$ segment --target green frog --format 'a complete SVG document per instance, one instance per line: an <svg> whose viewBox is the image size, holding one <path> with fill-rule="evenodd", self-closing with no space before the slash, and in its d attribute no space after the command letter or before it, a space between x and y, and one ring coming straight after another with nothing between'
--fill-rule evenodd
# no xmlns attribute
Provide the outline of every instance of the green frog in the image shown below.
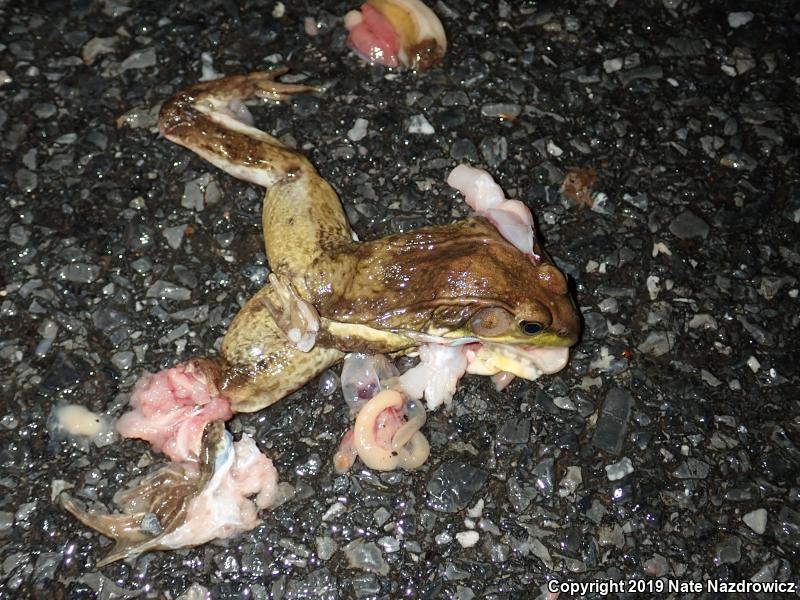
<svg viewBox="0 0 800 600"><path fill-rule="evenodd" d="M353 352L398 355L414 353L423 343L473 344L471 372L491 375L502 371L527 378L562 368L579 334L579 318L565 278L536 240L533 255L527 255L505 239L490 221L480 215L447 225L427 227L360 243L349 225L337 194L303 155L253 125L243 101L255 97L284 100L294 93L316 90L310 86L277 82L281 69L197 83L169 99L160 110L159 125L164 137L186 147L233 176L268 188L263 203L263 233L270 270L269 283L251 298L234 319L221 345L221 360L206 365L220 393L228 399L234 412L253 412L273 404Z"/></svg>

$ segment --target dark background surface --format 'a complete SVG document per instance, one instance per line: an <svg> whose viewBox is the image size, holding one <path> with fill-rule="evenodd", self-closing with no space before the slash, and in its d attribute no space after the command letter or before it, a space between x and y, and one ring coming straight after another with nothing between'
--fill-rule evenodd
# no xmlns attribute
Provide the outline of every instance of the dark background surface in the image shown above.
<svg viewBox="0 0 800 600"><path fill-rule="evenodd" d="M419 75L367 67L346 50L340 18L352 5L287 1L283 17L273 17L273 2L0 2L0 473L0 597L178 597L188 589L217 598L531 598L546 581L650 578L796 581L800 538L800 434L797 362L800 70L791 46L800 32L797 4L784 2L649 2L475 3L453 0L434 5L449 35L450 50L441 67ZM466 216L467 208L443 180L460 160L488 168L510 196L524 200L534 211L547 248L570 277L584 318L583 336L566 371L534 382L517 381L499 394L487 378L465 377L450 409L430 415L431 459L417 472L378 474L360 467L345 477L333 473L331 459L348 421L340 390L329 396L331 373L276 406L232 420L233 432L250 431L295 493L257 529L222 543L147 556L95 570L108 542L82 526L50 499L54 479L69 482L75 495L109 503L113 493L163 459L135 440L99 448L50 439L45 423L53 405L72 401L119 416L136 377L194 355L212 355L232 316L266 279L259 220L261 190L234 180L156 134L153 117L164 98L200 78L204 51L225 75L287 64L293 78L323 85L324 92L253 110L260 126L304 151L339 192L361 239ZM592 209L559 192L566 173L574 168L595 170ZM104 37L110 50L85 65L87 42ZM480 537L465 549L456 534L474 529ZM408 132L423 114L433 133ZM728 16L734 11L753 11L745 25ZM318 36L304 33L307 16L317 20Z"/></svg>

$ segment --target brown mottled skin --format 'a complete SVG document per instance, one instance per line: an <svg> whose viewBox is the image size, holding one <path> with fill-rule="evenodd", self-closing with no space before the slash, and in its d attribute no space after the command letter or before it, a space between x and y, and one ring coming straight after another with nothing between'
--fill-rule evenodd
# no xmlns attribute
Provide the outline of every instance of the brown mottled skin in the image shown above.
<svg viewBox="0 0 800 600"><path fill-rule="evenodd" d="M263 207L263 226L267 258L273 272L291 281L301 297L315 307L323 323L311 352L301 352L287 341L273 320L264 298L277 302L276 293L268 284L240 310L222 344L221 372L216 381L236 411L256 411L292 392L350 352L389 353L411 351L419 344L413 333L435 333L449 337L477 337L469 322L483 307L500 307L512 316L512 327L499 335L481 340L532 346L571 346L578 340L579 320L564 277L537 244L535 251L542 259L536 264L509 243L484 218L471 218L446 226L429 227L363 243L355 242L338 196L306 158L262 131L211 115L232 100L258 96L280 99L293 92L313 90L307 86L282 84L274 81L280 70L199 83L179 93L162 106L159 123L165 137L188 148L237 177L268 187ZM542 324L542 332L526 335L518 325L525 320Z"/></svg>

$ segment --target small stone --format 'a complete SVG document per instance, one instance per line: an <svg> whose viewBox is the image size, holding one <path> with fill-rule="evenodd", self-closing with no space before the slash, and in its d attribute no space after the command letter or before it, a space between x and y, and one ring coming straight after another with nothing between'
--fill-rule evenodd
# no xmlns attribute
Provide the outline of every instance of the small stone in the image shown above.
<svg viewBox="0 0 800 600"><path fill-rule="evenodd" d="M621 479L633 472L634 468L631 461L628 457L624 457L617 462L608 465L604 468L610 481L616 481Z"/></svg>
<svg viewBox="0 0 800 600"><path fill-rule="evenodd" d="M57 109L55 105L49 102L47 103L39 103L33 106L33 111L36 116L41 119L47 119L53 116L57 113Z"/></svg>
<svg viewBox="0 0 800 600"><path fill-rule="evenodd" d="M660 283L660 277L653 275L647 276L646 285L651 300L656 300L660 291L662 290Z"/></svg>
<svg viewBox="0 0 800 600"><path fill-rule="evenodd" d="M761 508L744 514L743 519L744 523L752 530L760 535L765 532L766 528L768 514L765 508Z"/></svg>
<svg viewBox="0 0 800 600"><path fill-rule="evenodd" d="M565 475L559 483L559 489L558 493L560 497L572 496L582 483L582 472L580 466L569 466Z"/></svg>
<svg viewBox="0 0 800 600"><path fill-rule="evenodd" d="M24 168L19 168L16 173L16 182L19 189L24 192L27 193L33 192L38 186L38 176L33 172Z"/></svg>
<svg viewBox="0 0 800 600"><path fill-rule="evenodd" d="M555 479L554 458L544 458L532 469L531 473L534 477L535 487L539 494L549 497L553 494L555 486Z"/></svg>
<svg viewBox="0 0 800 600"><path fill-rule="evenodd" d="M100 273L100 268L99 266L82 263L70 263L58 271L59 279L77 283L91 283L96 280Z"/></svg>
<svg viewBox="0 0 800 600"><path fill-rule="evenodd" d="M548 154L555 157L560 157L563 153L563 149L559 147L556 143L551 140L548 140L546 146Z"/></svg>
<svg viewBox="0 0 800 600"><path fill-rule="evenodd" d="M181 205L186 208L202 211L205 203L210 204L214 204L221 198L221 192L215 180L210 173L206 173L193 180L189 181L185 184Z"/></svg>
<svg viewBox="0 0 800 600"><path fill-rule="evenodd" d="M497 438L498 442L508 444L527 444L530 436L531 424L530 419L522 419L514 417L506 421L497 433Z"/></svg>
<svg viewBox="0 0 800 600"><path fill-rule="evenodd" d="M623 68L623 58L614 58L603 61L603 67L606 73L610 74L611 73L619 71Z"/></svg>
<svg viewBox="0 0 800 600"><path fill-rule="evenodd" d="M508 119L514 119L519 116L521 110L521 106L517 104L505 103L491 103L489 104L484 104L481 108L481 115L488 117L492 117Z"/></svg>
<svg viewBox="0 0 800 600"><path fill-rule="evenodd" d="M432 475L427 485L427 492L429 496L428 503L434 510L445 512L457 512L467 507L470 503L474 495L483 485L487 478L487 473L461 461L452 461L441 464Z"/></svg>
<svg viewBox="0 0 800 600"><path fill-rule="evenodd" d="M14 513L9 511L0 511L0 535L4 534L8 532L13 528L14 520Z"/></svg>
<svg viewBox="0 0 800 600"><path fill-rule="evenodd" d="M761 366L761 364L756 357L751 355L747 360L746 363L753 373L758 372Z"/></svg>
<svg viewBox="0 0 800 600"><path fill-rule="evenodd" d="M156 62L156 49L152 48L145 48L134 52L124 60L122 62L120 66L121 70L123 71L131 69L141 69L155 66Z"/></svg>
<svg viewBox="0 0 800 600"><path fill-rule="evenodd" d="M491 167L496 167L507 159L508 153L508 144L506 138L502 136L486 137L480 142L480 151L486 163Z"/></svg>
<svg viewBox="0 0 800 600"><path fill-rule="evenodd" d="M468 517L473 519L477 519L481 517L484 509L485 502L483 498L479 498L473 507L469 508L467 512Z"/></svg>
<svg viewBox="0 0 800 600"><path fill-rule="evenodd" d="M563 410L575 411L576 407L575 403L568 397L564 396L558 396L553 399L554 405Z"/></svg>
<svg viewBox="0 0 800 600"><path fill-rule="evenodd" d="M117 128L121 128L126 126L132 129L148 129L156 126L158 121L159 104L151 107L143 106L137 106L119 116L115 121Z"/></svg>
<svg viewBox="0 0 800 600"><path fill-rule="evenodd" d="M102 38L98 37L93 38L83 46L81 53L82 59L86 65L92 65L98 56L104 54L113 52L119 39L117 36L116 36Z"/></svg>
<svg viewBox="0 0 800 600"><path fill-rule="evenodd" d="M147 289L146 296L150 297L180 301L185 301L191 299L191 291L186 288L164 280L157 280Z"/></svg>
<svg viewBox="0 0 800 600"><path fill-rule="evenodd" d="M186 225L179 225L177 226L169 227L162 230L162 233L170 247L177 250L181 245L184 234L186 230Z"/></svg>
<svg viewBox="0 0 800 600"><path fill-rule="evenodd" d="M673 476L679 479L704 479L708 476L710 469L709 465L699 459L689 458L678 466L672 473Z"/></svg>
<svg viewBox="0 0 800 600"><path fill-rule="evenodd" d="M593 312L584 313L585 331L588 338L594 340L600 340L606 338L608 334L608 321L603 315Z"/></svg>
<svg viewBox="0 0 800 600"><path fill-rule="evenodd" d="M467 160L476 162L479 160L478 151L474 143L469 138L462 138L455 141L451 146L450 155L455 161Z"/></svg>
<svg viewBox="0 0 800 600"><path fill-rule="evenodd" d="M616 314L619 310L619 301L615 298L606 298L597 305L601 313L610 314Z"/></svg>
<svg viewBox="0 0 800 600"><path fill-rule="evenodd" d="M741 539L735 536L732 536L722 540L716 547L713 560L716 566L719 566L725 564L733 564L738 563L741 558Z"/></svg>
<svg viewBox="0 0 800 600"><path fill-rule="evenodd" d="M732 12L728 14L728 23L731 28L736 29L745 25L752 21L754 17L753 13L749 11L739 11L737 12Z"/></svg>
<svg viewBox="0 0 800 600"><path fill-rule="evenodd" d="M132 366L134 357L134 353L130 351L122 351L116 353L112 355L111 360L112 364L119 370L127 370Z"/></svg>
<svg viewBox="0 0 800 600"><path fill-rule="evenodd" d="M444 545L448 544L452 541L452 537L449 533L445 531L438 534L434 537L434 541L435 541L437 545Z"/></svg>
<svg viewBox="0 0 800 600"><path fill-rule="evenodd" d="M753 171L758 165L757 161L748 154L741 151L736 151L725 155L720 159L720 163L722 166L736 170Z"/></svg>
<svg viewBox="0 0 800 600"><path fill-rule="evenodd" d="M369 121L363 118L357 118L352 128L347 132L347 136L350 140L355 142L359 141L364 138L367 134Z"/></svg>
<svg viewBox="0 0 800 600"><path fill-rule="evenodd" d="M711 387L718 387L722 382L718 378L708 371L704 369L701 369L701 379L707 384Z"/></svg>
<svg viewBox="0 0 800 600"><path fill-rule="evenodd" d="M421 114L419 115L414 115L410 118L407 131L411 134L431 135L435 133L435 130L428 120Z"/></svg>
<svg viewBox="0 0 800 600"><path fill-rule="evenodd" d="M316 552L321 561L328 561L335 553L337 549L337 546L335 542L330 536L316 537Z"/></svg>
<svg viewBox="0 0 800 600"><path fill-rule="evenodd" d="M614 388L609 391L604 402L592 440L592 446L613 454L618 454L622 449L633 400L632 395L622 388Z"/></svg>
<svg viewBox="0 0 800 600"><path fill-rule="evenodd" d="M618 525L614 525L613 527L604 526L599 528L598 535L598 544L602 547L615 546L613 547L622 548L625 543L624 531L622 527Z"/></svg>
<svg viewBox="0 0 800 600"><path fill-rule="evenodd" d="M30 235L27 229L22 224L15 224L9 227L8 238L10 242L18 246L24 246L28 243Z"/></svg>
<svg viewBox="0 0 800 600"><path fill-rule="evenodd" d="M698 237L705 239L709 233L709 226L705 221L692 212L687 210L678 215L669 225L669 230L677 237L681 239L688 239Z"/></svg>
<svg viewBox="0 0 800 600"><path fill-rule="evenodd" d="M18 523L27 520L36 510L37 503L34 499L34 501L22 504L18 507L14 517L15 522Z"/></svg>
<svg viewBox="0 0 800 600"><path fill-rule="evenodd" d="M333 503L323 515L321 520L324 522L330 521L343 514L346 512L346 508L344 504L338 501Z"/></svg>
<svg viewBox="0 0 800 600"><path fill-rule="evenodd" d="M212 596L209 590L195 581L191 586L184 591L176 600L211 600Z"/></svg>
<svg viewBox="0 0 800 600"><path fill-rule="evenodd" d="M379 538L377 542L384 552L388 554L394 553L399 551L401 546L399 541L396 537L390 536L384 536Z"/></svg>
<svg viewBox="0 0 800 600"><path fill-rule="evenodd" d="M669 353L674 346L675 342L675 333L666 331L652 331L648 336L637 348L640 352L657 357Z"/></svg>
<svg viewBox="0 0 800 600"><path fill-rule="evenodd" d="M377 545L373 542L366 542L361 537L347 544L344 548L344 553L351 568L360 569L386 576L389 572L389 566L385 561L381 552Z"/></svg>
<svg viewBox="0 0 800 600"><path fill-rule="evenodd" d="M319 383L319 389L321 394L325 397L329 397L335 393L339 386L339 378L337 374L331 370L327 370L320 376Z"/></svg>
<svg viewBox="0 0 800 600"><path fill-rule="evenodd" d="M711 315L707 313L700 313L693 316L687 325L691 329L696 329L701 328L705 330L718 330L718 325L716 319Z"/></svg>
<svg viewBox="0 0 800 600"><path fill-rule="evenodd" d="M468 531L464 531L456 533L455 537L458 542L462 547L467 548L475 546L479 540L479 532L472 530Z"/></svg>

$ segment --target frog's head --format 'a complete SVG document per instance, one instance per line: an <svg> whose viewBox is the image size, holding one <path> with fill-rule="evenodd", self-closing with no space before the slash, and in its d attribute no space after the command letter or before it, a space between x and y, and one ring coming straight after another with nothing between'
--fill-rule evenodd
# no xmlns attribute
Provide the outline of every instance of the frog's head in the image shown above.
<svg viewBox="0 0 800 600"><path fill-rule="evenodd" d="M418 331L448 339L455 343L481 343L474 372L489 374L500 371L507 371L532 380L542 373L552 373L564 367L568 358L568 348L577 343L580 331L580 320L565 277L539 245L535 247L536 258L525 255L508 243L481 219L473 219L460 226L460 236L434 245L438 251L417 272L417 281L438 292L426 304L434 308L425 314L426 322L418 324Z"/></svg>
<svg viewBox="0 0 800 600"><path fill-rule="evenodd" d="M347 284L320 311L327 319L343 324L338 335L348 342L347 350L352 350L352 324L367 325L372 337L359 348L366 352L388 352L412 348L422 342L459 344L481 343L481 356L495 356L484 368L487 373L508 371L530 379L544 372L553 372L564 367L569 347L577 343L580 327L578 313L568 290L566 279L538 244L534 246L535 257L524 254L502 237L491 223L479 217L444 226L425 228L360 245L357 249L358 269L352 280L341 277ZM542 348L550 349L546 364L526 367L530 353L542 355ZM508 361L523 363L517 367Z"/></svg>
<svg viewBox="0 0 800 600"><path fill-rule="evenodd" d="M476 338L481 342L497 344L512 344L529 346L568 347L577 343L580 326L574 303L569 293L564 275L551 263L531 265L528 281L519 281L520 286L512 296L501 299L492 297L476 298L467 311L468 317L460 326L449 327L445 337L452 338Z"/></svg>

